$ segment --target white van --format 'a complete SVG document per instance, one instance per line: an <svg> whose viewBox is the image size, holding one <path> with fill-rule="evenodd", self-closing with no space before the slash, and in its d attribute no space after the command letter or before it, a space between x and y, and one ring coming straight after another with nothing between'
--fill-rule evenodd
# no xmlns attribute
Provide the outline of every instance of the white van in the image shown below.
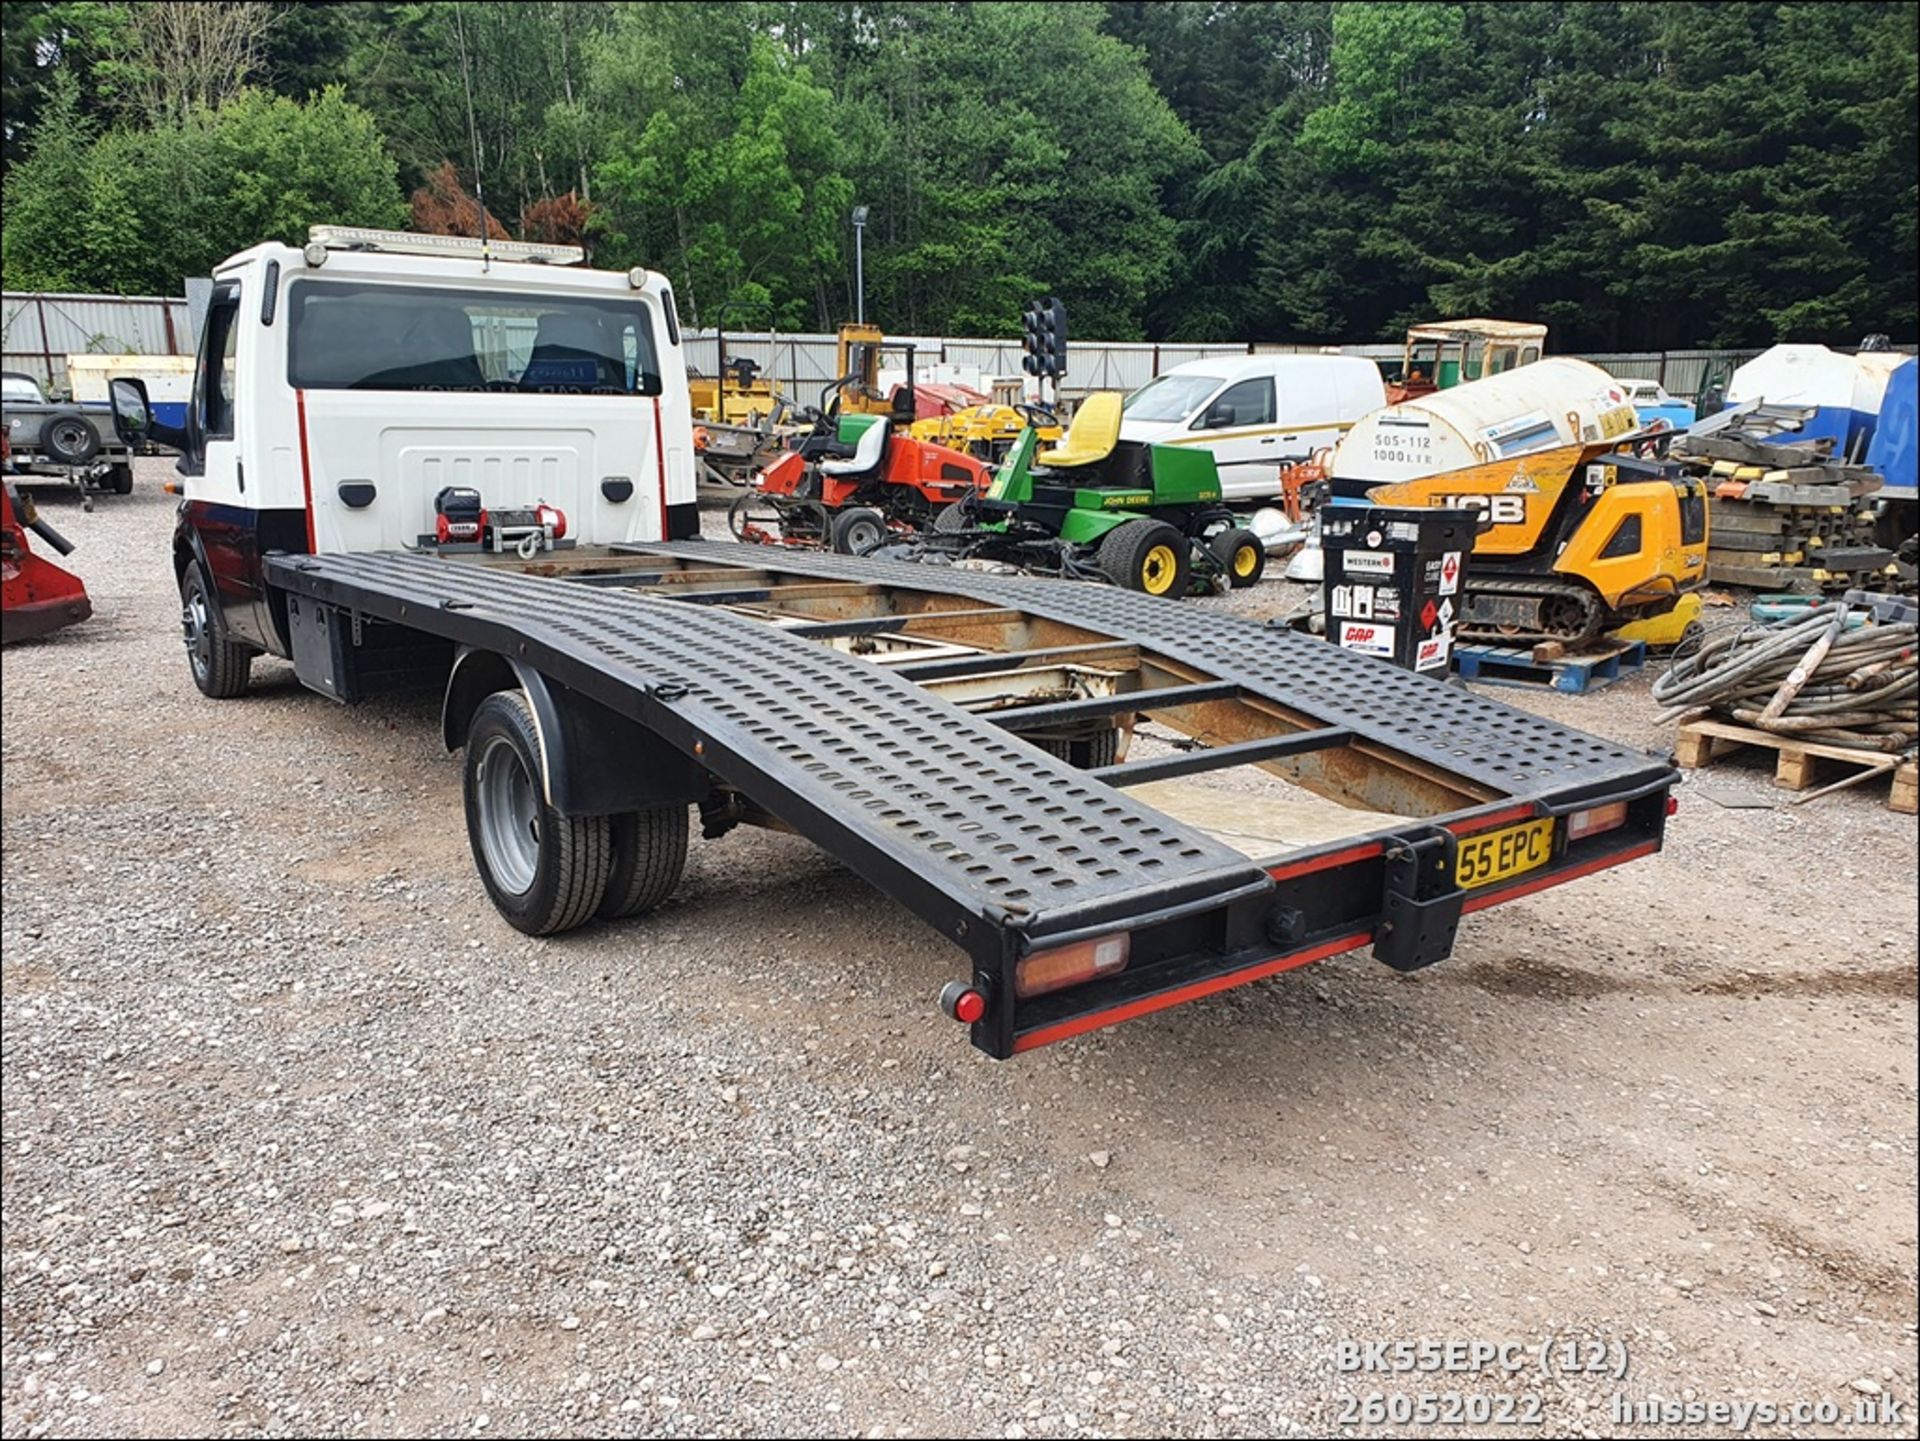
<svg viewBox="0 0 1920 1441"><path fill-rule="evenodd" d="M1215 455L1226 499L1267 499L1277 495L1282 466L1308 457L1318 448L1335 445L1356 421L1387 403L1379 367L1363 357L1316 354L1280 354L1205 358L1174 367L1125 399L1121 435L1122 440L1205 447Z"/></svg>

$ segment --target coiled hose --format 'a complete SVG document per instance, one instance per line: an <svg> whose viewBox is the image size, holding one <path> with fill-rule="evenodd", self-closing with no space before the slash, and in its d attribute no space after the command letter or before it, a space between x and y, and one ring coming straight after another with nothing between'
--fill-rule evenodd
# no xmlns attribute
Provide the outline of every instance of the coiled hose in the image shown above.
<svg viewBox="0 0 1920 1441"><path fill-rule="evenodd" d="M1812 610L1794 624L1780 629L1749 625L1710 636L1694 653L1678 658L1651 688L1654 699L1666 708L1660 720L1672 720L1690 712L1715 712L1760 729L1885 754L1913 751L1920 731L1920 664L1916 655L1920 630L1912 621L1848 628L1850 606L1835 601Z"/></svg>

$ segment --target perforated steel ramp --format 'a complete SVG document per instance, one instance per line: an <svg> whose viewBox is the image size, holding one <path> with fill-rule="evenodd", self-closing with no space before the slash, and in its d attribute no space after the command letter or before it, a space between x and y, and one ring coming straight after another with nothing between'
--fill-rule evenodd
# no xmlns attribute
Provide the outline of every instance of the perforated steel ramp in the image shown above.
<svg viewBox="0 0 1920 1441"><path fill-rule="evenodd" d="M882 668L737 614L617 589L588 587L421 555L385 553L273 559L273 580L296 593L525 660L543 673L667 735L683 729L701 740L701 764L891 890L917 895L924 915L959 938L974 917L1033 936L1053 935L1153 907L1271 888L1265 872L1238 853Z"/></svg>
<svg viewBox="0 0 1920 1441"><path fill-rule="evenodd" d="M1199 607L1101 585L978 573L956 568L707 541L616 546L621 553L667 556L708 565L742 565L815 578L841 579L957 594L1094 630L1108 630L1287 706L1509 795L1523 798L1574 790L1587 784L1658 777L1669 768L1647 756L1484 697L1360 656L1324 641Z"/></svg>

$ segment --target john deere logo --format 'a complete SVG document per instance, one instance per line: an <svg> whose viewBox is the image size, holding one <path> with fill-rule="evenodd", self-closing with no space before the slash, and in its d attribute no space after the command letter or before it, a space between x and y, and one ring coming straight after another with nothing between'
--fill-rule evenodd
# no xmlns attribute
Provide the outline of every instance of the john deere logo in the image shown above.
<svg viewBox="0 0 1920 1441"><path fill-rule="evenodd" d="M1146 493L1127 493L1104 498L1102 502L1103 508L1126 508L1143 507L1150 504L1151 496Z"/></svg>

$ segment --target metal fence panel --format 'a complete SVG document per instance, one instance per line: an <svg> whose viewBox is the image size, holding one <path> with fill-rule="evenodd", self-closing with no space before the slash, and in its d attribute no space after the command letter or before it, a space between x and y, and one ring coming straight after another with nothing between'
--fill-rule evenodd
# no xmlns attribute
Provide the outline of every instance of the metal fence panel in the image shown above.
<svg viewBox="0 0 1920 1441"><path fill-rule="evenodd" d="M34 375L42 384L57 390L66 389L65 356L72 353L161 355L192 353L193 341L185 300L156 297L126 297L71 294L6 292L0 299L0 366Z"/></svg>
<svg viewBox="0 0 1920 1441"><path fill-rule="evenodd" d="M65 356L71 353L192 354L196 337L187 301L175 298L8 292L4 293L4 368L27 372L55 389L65 389ZM1328 349L1392 364L1402 357L1399 341L1329 346L1282 343L1109 343L1075 340L1069 347L1070 372L1061 385L1062 394L1075 398L1099 390L1133 391L1172 367L1194 359L1253 354L1313 354ZM751 359L781 388L808 404L837 376L837 337L830 334L726 331L726 355ZM1694 397L1712 371L1733 368L1760 353L1755 349L1580 354L1619 377L1657 379L1675 396ZM1020 344L1013 338L889 336L889 347L914 344L918 364L977 368L984 378L1022 376ZM721 361L719 335L711 329L685 332L688 368L713 375ZM888 355L889 368L897 367L903 357Z"/></svg>

